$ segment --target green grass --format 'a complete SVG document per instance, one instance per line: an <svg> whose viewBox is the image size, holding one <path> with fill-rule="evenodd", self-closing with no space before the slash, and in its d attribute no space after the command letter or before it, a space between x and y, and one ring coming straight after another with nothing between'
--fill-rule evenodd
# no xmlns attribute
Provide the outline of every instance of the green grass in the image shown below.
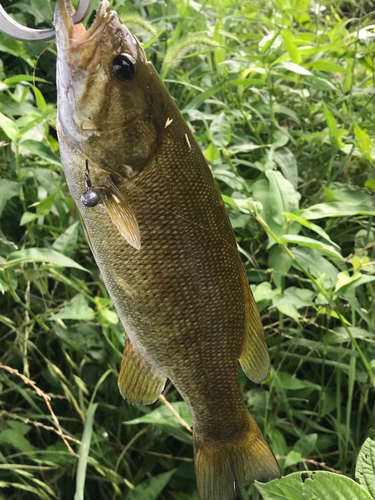
<svg viewBox="0 0 375 500"><path fill-rule="evenodd" d="M373 437L374 405L373 303L374 299L374 204L374 28L373 4L365 1L311 3L305 0L192 2L177 0L165 3L112 1L142 43L192 129L208 161L226 203L250 282L261 313L273 366L271 376L259 387L240 374L246 403L277 454L284 474L307 470L336 470L354 479L356 457L366 437ZM60 499L89 500L197 500L191 434L162 400L151 407L132 407L118 394L117 381L125 335L102 282L65 183L54 128L56 114L55 51L54 44L23 44L0 35L0 336L0 500ZM21 1L14 5L3 4L22 23L45 28L51 24L53 4L40 0ZM167 386L165 397L189 425L190 417L174 386ZM260 499L260 493L251 485L242 497Z"/></svg>

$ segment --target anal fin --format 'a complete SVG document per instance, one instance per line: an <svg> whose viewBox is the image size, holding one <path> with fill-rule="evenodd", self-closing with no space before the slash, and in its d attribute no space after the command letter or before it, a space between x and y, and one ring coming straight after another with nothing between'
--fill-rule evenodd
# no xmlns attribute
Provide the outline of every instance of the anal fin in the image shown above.
<svg viewBox="0 0 375 500"><path fill-rule="evenodd" d="M147 361L143 359L139 353L128 339L126 339L122 360L118 384L121 395L131 403L136 405L143 404L150 404L156 401L163 390L166 380L166 378L155 371Z"/></svg>
<svg viewBox="0 0 375 500"><path fill-rule="evenodd" d="M246 296L246 326L242 351L239 360L242 368L247 377L255 383L260 383L268 377L270 370L270 360L268 351L264 336L263 328L257 306L248 283L246 279L247 298Z"/></svg>

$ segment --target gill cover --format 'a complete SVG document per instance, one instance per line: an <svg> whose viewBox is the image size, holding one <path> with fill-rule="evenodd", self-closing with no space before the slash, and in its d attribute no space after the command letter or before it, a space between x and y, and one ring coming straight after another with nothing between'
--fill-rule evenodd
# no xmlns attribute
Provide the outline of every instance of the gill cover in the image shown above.
<svg viewBox="0 0 375 500"><path fill-rule="evenodd" d="M57 70L58 92L58 119L62 130L69 141L87 157L109 171L115 172L125 178L133 177L143 170L152 159L156 150L157 136L152 105L154 101L152 80L156 73L148 62L145 54L138 41L122 23L107 0L101 2L95 20L87 32L82 24L73 25L74 10L70 0L57 0L55 15L56 36L58 52Z"/></svg>

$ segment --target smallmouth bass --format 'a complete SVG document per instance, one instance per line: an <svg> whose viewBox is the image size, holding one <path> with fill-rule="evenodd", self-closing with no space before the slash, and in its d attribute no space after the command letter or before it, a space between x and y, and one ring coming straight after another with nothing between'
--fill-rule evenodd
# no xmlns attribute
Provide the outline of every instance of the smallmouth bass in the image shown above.
<svg viewBox="0 0 375 500"><path fill-rule="evenodd" d="M258 384L268 376L270 363L259 314L249 286L224 204L205 159L173 100L137 40L121 22L107 0L102 1L92 26L87 30L72 23L73 8L69 0L57 0L55 20L57 44L58 133L61 155L68 186L80 213L89 244L127 335L119 379L119 388L123 397L133 404L151 404L159 398L167 379L171 380L186 402L192 414L196 479L201 500L233 500L242 487L254 479L281 476L275 457L243 401L237 372L238 359L246 376Z"/></svg>

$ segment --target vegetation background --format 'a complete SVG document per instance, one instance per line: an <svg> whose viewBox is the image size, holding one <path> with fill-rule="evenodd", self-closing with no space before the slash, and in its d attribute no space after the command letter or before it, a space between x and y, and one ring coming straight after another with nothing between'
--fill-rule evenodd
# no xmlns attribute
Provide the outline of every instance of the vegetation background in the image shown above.
<svg viewBox="0 0 375 500"><path fill-rule="evenodd" d="M126 25L138 36L197 138L227 205L247 274L262 316L273 367L270 377L259 387L240 374L245 401L272 446L284 474L310 470L337 471L366 485L354 464L365 438L373 437L374 407L373 290L374 98L374 5L366 0L356 2L300 0L167 0L111 1ZM56 52L55 44L24 44L0 35L0 408L0 499L151 500L196 500L190 415L176 390L168 384L164 398L151 407L133 407L122 400L116 387L125 336L86 242L78 214L65 183L55 134L56 102L55 72ZM54 4L51 0L2 1L3 6L21 23L38 28L51 26ZM283 479L298 482L299 487L252 485L242 494L245 499L313 498L299 472ZM372 493L348 480L342 494L353 500ZM336 500L340 486L337 475L325 473L335 487L322 498ZM166 403L167 399L181 418L177 418Z"/></svg>

